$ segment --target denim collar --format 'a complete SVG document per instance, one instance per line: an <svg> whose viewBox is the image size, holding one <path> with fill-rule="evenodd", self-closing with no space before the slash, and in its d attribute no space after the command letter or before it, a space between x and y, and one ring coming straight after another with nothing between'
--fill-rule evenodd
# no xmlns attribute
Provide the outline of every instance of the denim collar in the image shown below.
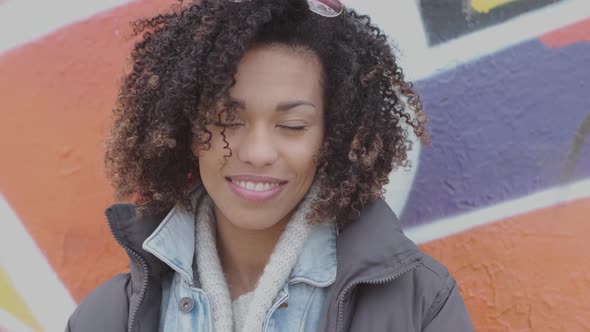
<svg viewBox="0 0 590 332"><path fill-rule="evenodd" d="M155 256L189 281L194 280L192 265L195 249L194 237L195 225L194 214L186 210L181 205L176 205L166 216L157 228L143 243L142 248ZM303 282L318 287L327 287L335 281L337 268L336 249L336 243L337 231L334 223L317 224L309 236L291 273L288 284ZM192 196L193 206L197 206L196 202L203 194L204 190L196 190Z"/></svg>
<svg viewBox="0 0 590 332"><path fill-rule="evenodd" d="M177 204L167 215L152 234L143 242L142 248L155 256L178 273L183 276L185 280L193 282L193 276L192 263L195 249L194 236L195 227L193 214Z"/></svg>
<svg viewBox="0 0 590 332"><path fill-rule="evenodd" d="M299 282L303 282L318 287L326 287L332 284L336 280L337 264L336 247L337 229L335 223L323 223L316 226L309 236L291 273L289 283L291 284Z"/></svg>

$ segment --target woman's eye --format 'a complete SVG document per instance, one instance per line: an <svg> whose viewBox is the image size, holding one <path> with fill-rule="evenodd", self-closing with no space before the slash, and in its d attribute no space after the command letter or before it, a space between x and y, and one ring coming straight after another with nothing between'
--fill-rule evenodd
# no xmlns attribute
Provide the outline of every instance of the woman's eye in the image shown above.
<svg viewBox="0 0 590 332"><path fill-rule="evenodd" d="M284 125L280 125L277 127L284 129L296 131L302 131L306 129L308 127L301 125L303 126L298 126L288 125L290 126Z"/></svg>

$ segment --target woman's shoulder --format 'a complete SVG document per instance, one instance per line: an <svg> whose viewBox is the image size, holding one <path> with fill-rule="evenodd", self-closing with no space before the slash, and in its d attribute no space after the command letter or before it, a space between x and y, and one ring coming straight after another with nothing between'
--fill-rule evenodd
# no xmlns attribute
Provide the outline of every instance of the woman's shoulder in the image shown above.
<svg viewBox="0 0 590 332"><path fill-rule="evenodd" d="M365 312L359 316L368 318L369 322L373 319L381 320L384 325L400 321L427 331L426 327L435 325L434 331L472 331L471 322L456 282L447 268L441 263L423 251L410 239L405 235L397 217L384 200L378 200L366 206L359 218L340 234L339 262L355 273L346 273L343 279L348 279L347 275L364 275L369 282L358 288L355 295L360 303L369 304L356 309ZM390 308L384 312L379 313L378 308ZM456 324L448 319L456 319Z"/></svg>
<svg viewBox="0 0 590 332"><path fill-rule="evenodd" d="M416 326L420 326L426 332L428 327L433 331L473 331L472 323L455 279L444 265L425 253L420 251L419 258L414 268L396 280L388 284L383 284L379 291L383 293L387 303L382 304L391 308L393 304L400 313L406 310L411 310L408 316L414 318ZM412 299L414 305L410 305L393 300L398 298Z"/></svg>
<svg viewBox="0 0 590 332"><path fill-rule="evenodd" d="M434 310L438 303L447 299L457 286L455 279L444 265L429 255L421 251L420 252L420 264L413 272L412 278L415 284L415 289L418 294L422 294L424 301L430 304Z"/></svg>
<svg viewBox="0 0 590 332"><path fill-rule="evenodd" d="M118 274L98 286L81 301L71 316L66 327L66 332L85 331L91 332L96 331L126 331L127 329L129 306L129 299L131 294L129 274Z"/></svg>

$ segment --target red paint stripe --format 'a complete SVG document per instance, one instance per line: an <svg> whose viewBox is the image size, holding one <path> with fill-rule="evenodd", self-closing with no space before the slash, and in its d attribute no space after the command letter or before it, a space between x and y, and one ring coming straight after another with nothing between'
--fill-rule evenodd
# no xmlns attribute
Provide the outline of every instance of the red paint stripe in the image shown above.
<svg viewBox="0 0 590 332"><path fill-rule="evenodd" d="M590 18L578 22L565 27L546 34L539 38L547 47L554 48L558 48L562 47L578 42L590 42Z"/></svg>

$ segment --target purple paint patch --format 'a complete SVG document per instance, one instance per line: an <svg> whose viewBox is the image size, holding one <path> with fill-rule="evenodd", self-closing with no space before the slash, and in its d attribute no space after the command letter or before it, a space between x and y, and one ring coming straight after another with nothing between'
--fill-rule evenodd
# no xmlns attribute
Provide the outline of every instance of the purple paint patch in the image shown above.
<svg viewBox="0 0 590 332"><path fill-rule="evenodd" d="M590 44L581 43L558 49L547 49L539 40L533 40L462 66L416 84L430 118L430 129L433 145L422 149L420 164L412 190L402 217L403 224L407 227L458 214L516 198L557 185L568 163L567 159L577 131L584 118L590 113ZM573 180L590 177L590 155L588 147L583 146L571 176ZM584 144L590 144L589 137Z"/></svg>

